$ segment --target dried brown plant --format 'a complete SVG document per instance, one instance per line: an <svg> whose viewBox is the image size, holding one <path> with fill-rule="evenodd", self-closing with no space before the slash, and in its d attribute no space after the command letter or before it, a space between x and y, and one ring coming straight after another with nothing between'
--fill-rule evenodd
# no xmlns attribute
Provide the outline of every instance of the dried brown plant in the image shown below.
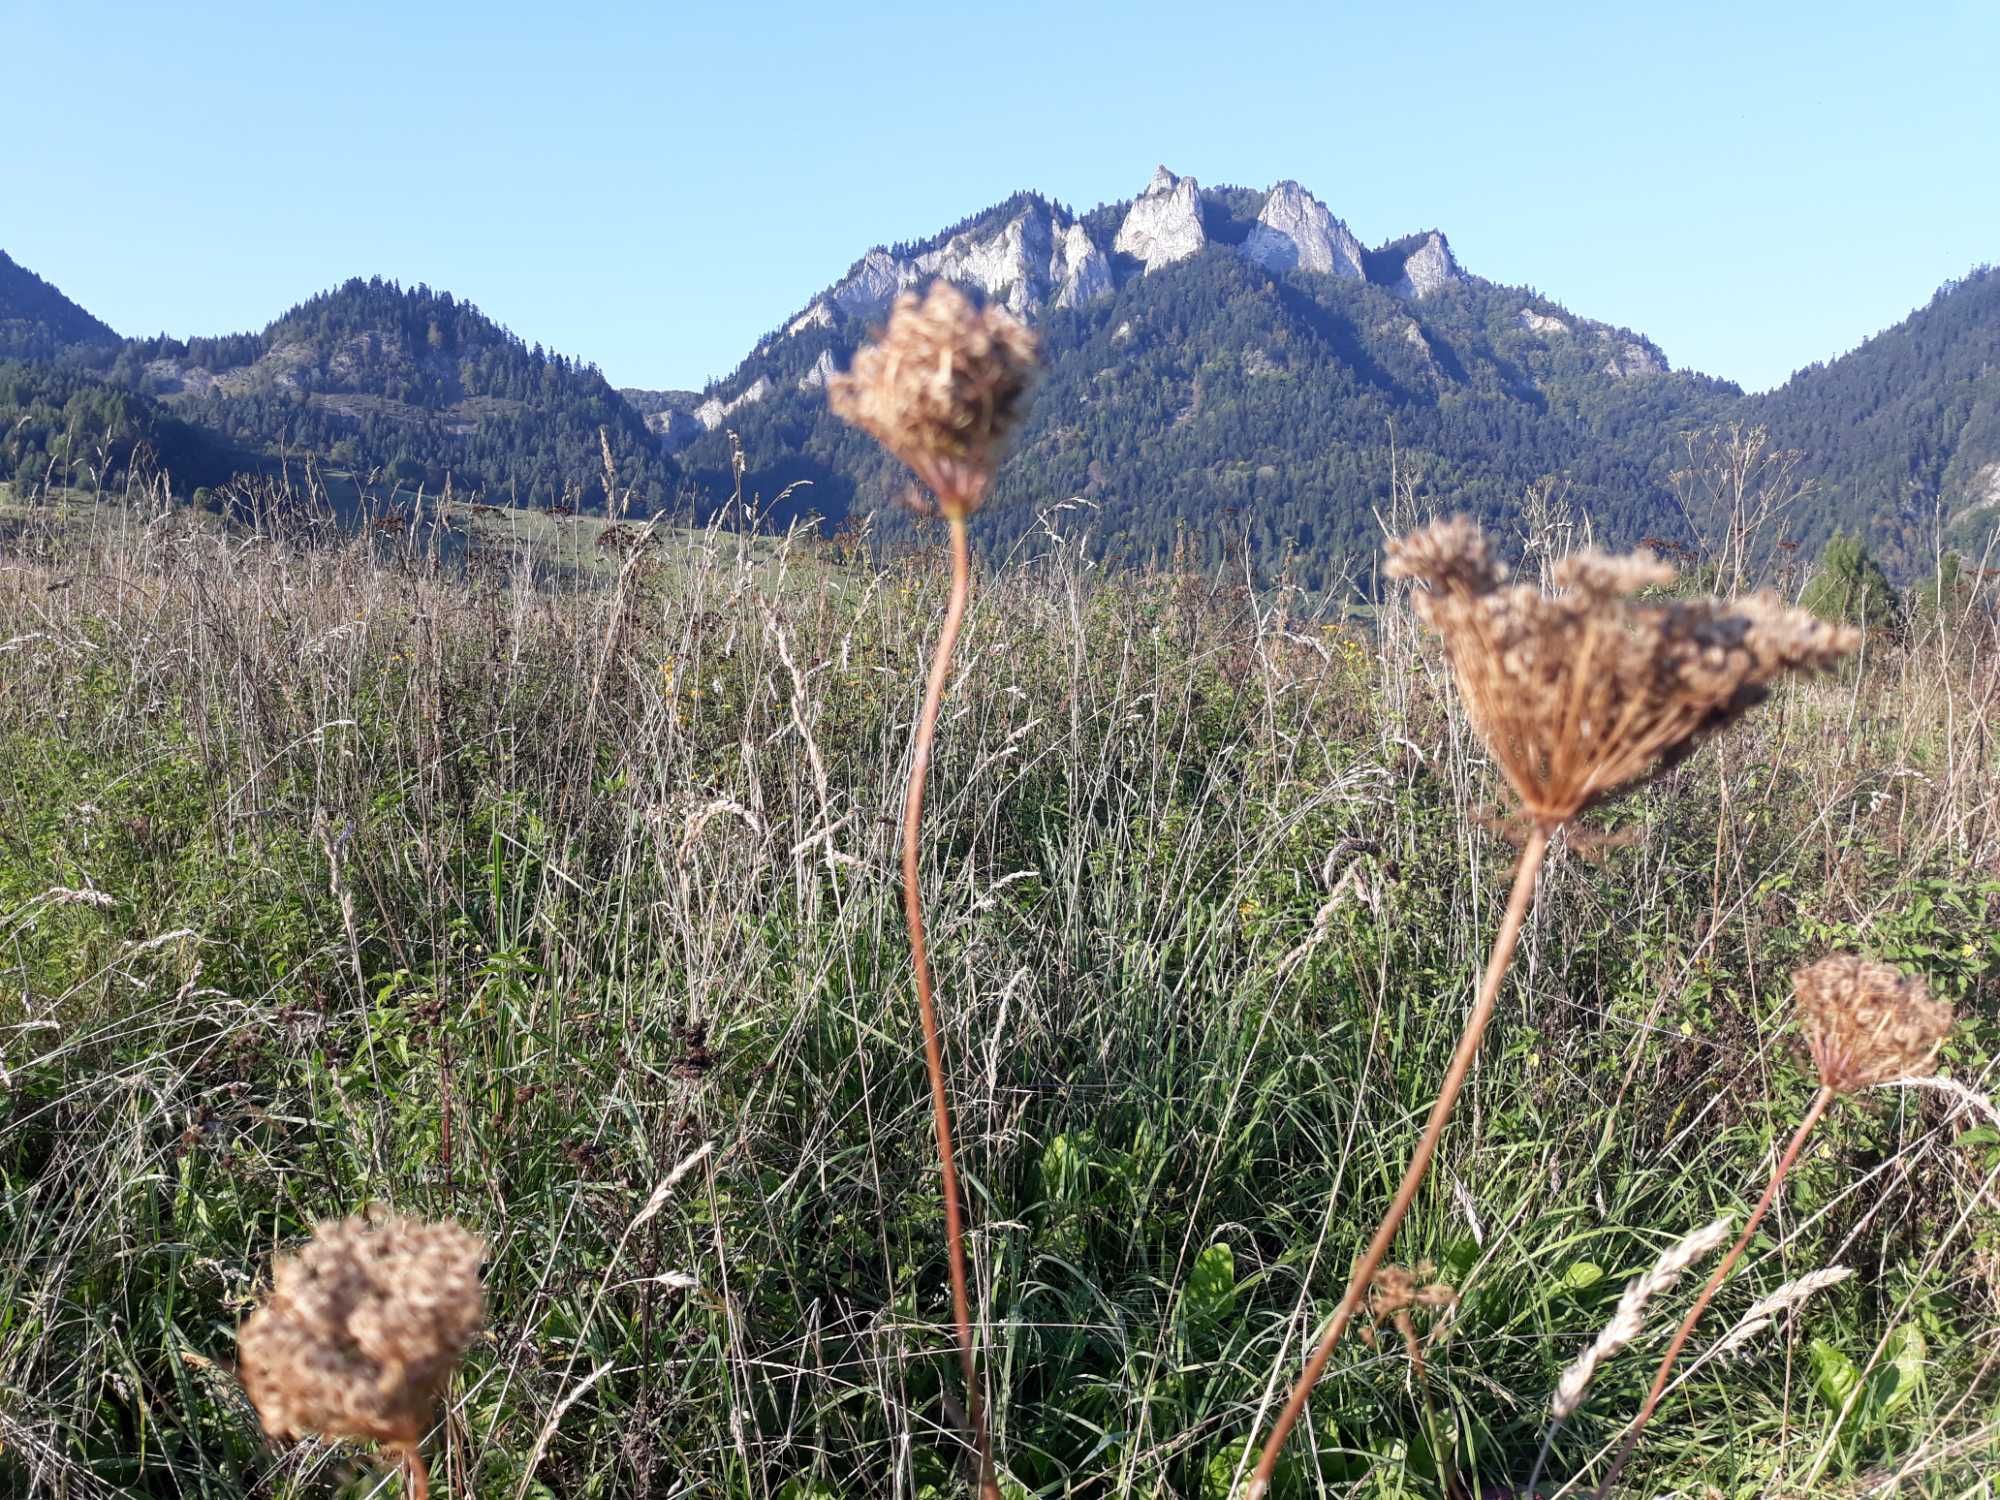
<svg viewBox="0 0 2000 1500"><path fill-rule="evenodd" d="M1596 1496L1608 1497L1666 1389L1675 1362L1711 1300L1743 1254L1820 1118L1837 1098L1863 1088L1929 1074L1953 1019L1950 1005L1930 999L1924 979L1852 954L1834 954L1792 974L1798 1017L1821 1083L1740 1235L1693 1304L1664 1353L1653 1382Z"/></svg>
<svg viewBox="0 0 2000 1500"><path fill-rule="evenodd" d="M1927 1076L1934 1070L1936 1053L1953 1020L1950 1005L1930 999L1922 976L1906 975L1891 965L1848 954L1833 954L1793 974L1798 1020L1824 1087L1840 1094L1901 1079Z"/></svg>
<svg viewBox="0 0 2000 1500"><path fill-rule="evenodd" d="M1267 1438L1245 1500L1266 1493L1284 1443L1413 1204L1492 1016L1552 836L1579 812L1677 760L1767 696L1773 681L1789 672L1829 667L1859 644L1859 634L1759 595L1737 600L1630 599L1629 594L1673 583L1675 570L1644 553L1618 558L1589 550L1562 560L1551 573L1562 592L1550 596L1529 585L1510 585L1476 524L1462 517L1433 523L1387 545L1389 576L1420 583L1413 602L1419 617L1441 637L1474 727L1501 768L1530 825L1517 859L1512 890L1471 1011L1398 1190L1357 1265L1356 1272Z"/></svg>
<svg viewBox="0 0 2000 1500"><path fill-rule="evenodd" d="M827 380L829 405L838 416L870 433L933 493L936 512L956 521L970 516L983 502L1011 432L1024 415L1038 360L1035 335L1001 307L978 308L951 283L939 280L922 299L907 291L897 298L883 336L857 351L849 371Z"/></svg>
<svg viewBox="0 0 2000 1500"><path fill-rule="evenodd" d="M1370 1278L1366 1308L1368 1319L1358 1332L1363 1342L1373 1348L1382 1324L1390 1324L1402 1338L1422 1404L1427 1441L1442 1473L1446 1495L1452 1500L1463 1494L1457 1480L1453 1445L1443 1437L1429 1384L1427 1367L1415 1320L1418 1309L1438 1314L1457 1306L1458 1297L1454 1287L1435 1279L1436 1266L1423 1260L1412 1267L1383 1265Z"/></svg>
<svg viewBox="0 0 2000 1500"><path fill-rule="evenodd" d="M922 300L907 292L898 298L883 336L858 351L849 372L828 381L829 403L836 414L869 432L927 486L934 499L917 506L949 521L952 581L946 615L930 664L926 693L913 743L902 830L903 893L939 1150L954 1319L966 1392L965 1411L977 1460L976 1493L988 1500L1000 1497L978 1379L949 1098L920 893L922 810L932 748L952 656L968 607L971 578L968 520L985 500L1010 432L1024 414L1036 364L1036 337L1000 307L977 308L951 284L939 280Z"/></svg>
<svg viewBox="0 0 2000 1500"><path fill-rule="evenodd" d="M1645 553L1619 557L1588 550L1557 563L1553 575L1562 592L1550 596L1528 584L1508 585L1475 524L1457 517L1388 543L1388 574L1427 585L1412 596L1419 617L1442 637L1469 713L1528 815L1550 829L1684 754L1766 696L1772 683L1787 672L1829 667L1859 645L1858 630L1826 622L1761 594L1735 600L1626 597L1673 584L1675 569Z"/></svg>
<svg viewBox="0 0 2000 1500"><path fill-rule="evenodd" d="M428 1474L417 1446L451 1375L483 1320L483 1295L479 1272L485 1242L454 1223L388 1217L372 1220L358 1217L320 1224L302 1250L275 1263L272 1291L238 1331L241 1381L269 1434L283 1440L307 1435L378 1442L397 1450L409 1469L413 1495L427 1494Z"/></svg>

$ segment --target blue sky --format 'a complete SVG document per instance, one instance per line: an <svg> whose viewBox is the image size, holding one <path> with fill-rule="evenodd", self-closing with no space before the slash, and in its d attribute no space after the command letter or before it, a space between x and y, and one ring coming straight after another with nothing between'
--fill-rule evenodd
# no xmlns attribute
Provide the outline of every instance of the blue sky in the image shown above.
<svg viewBox="0 0 2000 1500"><path fill-rule="evenodd" d="M103 4L88 0L0 0L9 143L0 152L0 246L124 332L216 333L259 328L291 304L350 275L378 273L454 290L528 338L596 361L616 384L691 387L717 375L875 242L918 237L1027 186L1083 208L1136 193L1158 161L1207 183L1300 179L1371 244L1420 227L1443 227L1466 268L1653 336L1673 361L1759 387L1848 348L1918 306L1939 283L2000 255L2000 2L1879 3L1258 5L1033 3L979 8L774 1L758 6L467 3Z"/></svg>

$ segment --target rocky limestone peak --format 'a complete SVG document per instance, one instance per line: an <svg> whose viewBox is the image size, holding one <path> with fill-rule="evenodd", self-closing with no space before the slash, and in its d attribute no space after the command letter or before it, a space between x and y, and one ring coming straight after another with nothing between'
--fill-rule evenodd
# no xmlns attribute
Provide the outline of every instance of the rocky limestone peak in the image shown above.
<svg viewBox="0 0 2000 1500"><path fill-rule="evenodd" d="M1080 224L1071 222L1054 245L1049 271L1050 282L1057 287L1055 306L1062 308L1076 307L1112 292L1115 284L1110 259L1092 240Z"/></svg>
<svg viewBox="0 0 2000 1500"><path fill-rule="evenodd" d="M1049 280L1049 267L1054 256L1053 227L1048 211L1037 206L1025 209L997 231L980 237L969 231L953 237L945 245L916 257L913 266L915 281L939 275L963 288L975 288L1024 320L1039 311Z"/></svg>
<svg viewBox="0 0 2000 1500"><path fill-rule="evenodd" d="M1397 296L1413 299L1426 297L1448 285L1465 279L1452 254L1445 236L1441 232L1432 231L1421 237L1405 258L1401 275L1392 289Z"/></svg>
<svg viewBox="0 0 2000 1500"><path fill-rule="evenodd" d="M837 310L850 317L872 319L883 314L904 282L905 266L886 250L878 247L869 251L852 273L829 293L829 299Z"/></svg>
<svg viewBox="0 0 2000 1500"><path fill-rule="evenodd" d="M1147 272L1196 254L1205 244L1198 185L1192 177L1177 177L1161 165L1140 196L1132 204L1115 236L1113 250L1139 259Z"/></svg>
<svg viewBox="0 0 2000 1500"><path fill-rule="evenodd" d="M1362 246L1342 222L1332 216L1325 206L1295 181L1285 180L1274 185L1241 251L1247 259L1272 270L1298 269L1359 279L1365 277Z"/></svg>
<svg viewBox="0 0 2000 1500"><path fill-rule="evenodd" d="M1111 262L1078 223L1038 200L1027 205L997 228L968 229L931 249L903 259L882 248L872 249L846 278L786 327L788 336L833 324L835 311L852 319L875 320L885 315L897 293L941 277L1000 304L1025 321L1038 316L1050 302L1061 307L1076 306L1113 291Z"/></svg>

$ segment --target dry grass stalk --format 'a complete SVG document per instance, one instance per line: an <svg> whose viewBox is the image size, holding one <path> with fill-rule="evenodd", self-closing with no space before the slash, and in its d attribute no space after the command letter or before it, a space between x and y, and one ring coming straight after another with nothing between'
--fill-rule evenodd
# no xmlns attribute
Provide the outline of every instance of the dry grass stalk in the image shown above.
<svg viewBox="0 0 2000 1500"><path fill-rule="evenodd" d="M1434 522L1388 545L1388 574L1425 585L1413 597L1418 616L1442 638L1473 725L1505 774L1529 822L1506 910L1473 1007L1401 1184L1358 1264L1354 1278L1273 1427L1245 1496L1255 1500L1267 1490L1281 1450L1416 1196L1492 1015L1550 840L1574 815L1683 756L1767 696L1773 682L1788 672L1829 667L1859 644L1859 632L1824 622L1762 594L1739 600L1630 600L1626 594L1672 583L1675 571L1646 554L1614 557L1590 550L1559 562L1552 575L1565 592L1552 597L1527 584L1509 587L1479 528L1466 518Z"/></svg>
<svg viewBox="0 0 2000 1500"><path fill-rule="evenodd" d="M273 1291L238 1331L242 1381L268 1433L280 1440L308 1435L379 1442L397 1450L409 1469L412 1494L426 1495L429 1477L418 1447L451 1374L483 1321L483 1292L478 1272L485 1242L454 1223L390 1217L376 1220L355 1218L320 1224L302 1250L275 1263Z"/></svg>
<svg viewBox="0 0 2000 1500"><path fill-rule="evenodd" d="M998 1500L999 1492L978 1378L949 1100L920 893L923 800L938 717L971 588L968 518L983 504L1009 435L1024 413L1037 357L1034 335L999 307L977 308L951 284L939 280L922 300L907 292L898 298L883 336L857 352L851 370L828 381L829 403L837 415L871 433L931 490L933 501L916 507L943 516L949 523L953 580L946 615L934 652L911 757L902 832L904 901L939 1149L955 1325L966 1392L965 1409L977 1461L976 1492L986 1500Z"/></svg>
<svg viewBox="0 0 2000 1500"><path fill-rule="evenodd" d="M1737 1325L1722 1337L1702 1358L1707 1359L1725 1356L1736 1351L1766 1329L1782 1314L1796 1308L1816 1294L1848 1279L1854 1274L1850 1268L1835 1266L1813 1271L1784 1284L1751 1307Z"/></svg>
<svg viewBox="0 0 2000 1500"><path fill-rule="evenodd" d="M1891 965L1838 953L1793 973L1799 1021L1819 1073L1820 1086L1739 1236L1693 1304L1665 1352L1648 1393L1608 1473L1596 1491L1597 1500L1608 1497L1665 1390L1675 1362L1713 1296L1744 1253L1818 1121L1836 1099L1861 1088L1930 1073L1937 1051L1953 1022L1949 1005L1931 1000L1921 977L1904 975Z"/></svg>
<svg viewBox="0 0 2000 1500"><path fill-rule="evenodd" d="M1671 1290L1689 1265L1719 1248L1728 1237L1731 1221L1724 1217L1667 1247L1649 1271L1628 1281L1611 1319L1590 1346L1564 1370L1551 1405L1552 1423L1543 1441L1526 1488L1531 1495L1560 1426L1580 1407L1584 1395L1599 1366L1637 1338L1644 1328L1644 1312L1653 1298Z"/></svg>

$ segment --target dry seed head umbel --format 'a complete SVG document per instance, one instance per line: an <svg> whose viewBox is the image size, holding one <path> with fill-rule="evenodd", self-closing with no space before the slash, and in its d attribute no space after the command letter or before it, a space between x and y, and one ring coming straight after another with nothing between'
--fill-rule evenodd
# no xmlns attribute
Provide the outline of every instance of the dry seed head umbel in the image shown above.
<svg viewBox="0 0 2000 1500"><path fill-rule="evenodd" d="M391 1217L375 1221L358 1218L320 1224L303 1250L276 1263L273 1290L238 1332L242 1381L268 1433L280 1439L313 1434L413 1446L430 1424L439 1395L484 1318L479 1272L484 1241L457 1225Z"/></svg>
<svg viewBox="0 0 2000 1500"><path fill-rule="evenodd" d="M828 380L829 403L835 414L870 433L933 493L939 513L962 520L981 506L1010 434L1024 414L1036 367L1036 336L999 306L977 308L953 285L939 279L921 300L908 291L898 297L882 337L858 350L849 371Z"/></svg>
<svg viewBox="0 0 2000 1500"><path fill-rule="evenodd" d="M1931 999L1921 976L1906 975L1891 965L1837 953L1793 973L1798 1019L1825 1088L1844 1094L1882 1083L1929 1074L1934 1069L1936 1053L1953 1020L1949 1004Z"/></svg>
<svg viewBox="0 0 2000 1500"><path fill-rule="evenodd" d="M1630 599L1630 593L1671 584L1675 570L1645 553L1616 557L1589 550L1559 563L1554 577L1562 592L1549 597L1530 585L1508 585L1479 528L1467 518L1439 521L1388 545L1388 574L1425 584L1413 597L1418 615L1442 637L1472 720L1532 819L1551 830L1600 799L1683 757L1700 741L1766 697L1772 682L1788 671L1828 668L1860 644L1858 630L1828 623L1762 593L1737 600Z"/></svg>

